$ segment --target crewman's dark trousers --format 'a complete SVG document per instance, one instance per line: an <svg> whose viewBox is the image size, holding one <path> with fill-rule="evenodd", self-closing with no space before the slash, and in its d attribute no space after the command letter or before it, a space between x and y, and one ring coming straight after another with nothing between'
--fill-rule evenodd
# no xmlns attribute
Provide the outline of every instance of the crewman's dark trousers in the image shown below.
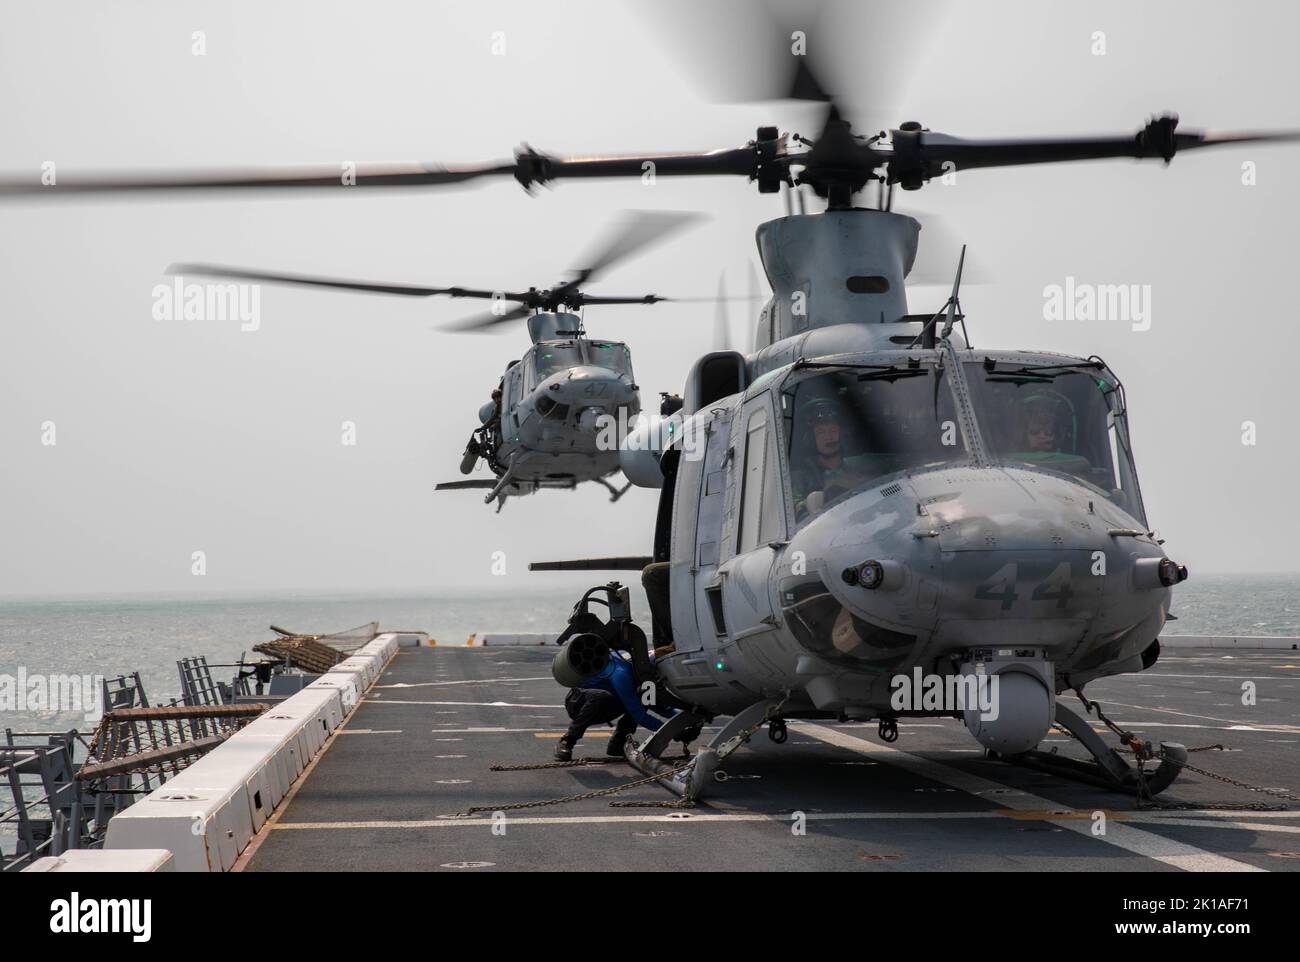
<svg viewBox="0 0 1300 962"><path fill-rule="evenodd" d="M614 733L621 736L620 742L635 731L637 724L635 720L626 714L625 708L619 698L611 692L599 689L572 688L565 698L565 708L572 721L564 738L572 745L576 744L592 725L612 722L619 719Z"/></svg>

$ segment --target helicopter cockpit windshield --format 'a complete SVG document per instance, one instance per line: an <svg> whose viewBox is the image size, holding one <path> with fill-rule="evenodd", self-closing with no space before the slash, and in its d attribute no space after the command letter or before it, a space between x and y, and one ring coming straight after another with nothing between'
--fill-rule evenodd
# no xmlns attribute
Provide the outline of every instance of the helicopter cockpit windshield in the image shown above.
<svg viewBox="0 0 1300 962"><path fill-rule="evenodd" d="M1026 465L1070 476L1096 490L1139 520L1144 518L1131 457L1118 387L1093 371L1067 365L1021 366L1002 364L989 368L979 363L968 363L965 368L975 413L988 454L999 463Z"/></svg>
<svg viewBox="0 0 1300 962"><path fill-rule="evenodd" d="M546 344L538 347L534 353L534 385L539 384L552 374L584 363L578 342L566 342L557 344Z"/></svg>
<svg viewBox="0 0 1300 962"><path fill-rule="evenodd" d="M875 484L887 475L968 460L968 454L958 424L953 398L942 369L930 364L914 367L884 365L848 366L802 378L783 392L782 403L789 441L788 454L797 522L809 517L854 492Z"/></svg>
<svg viewBox="0 0 1300 962"><path fill-rule="evenodd" d="M621 343L597 341L586 341L590 364L610 370L618 374L631 374L630 352L626 345Z"/></svg>

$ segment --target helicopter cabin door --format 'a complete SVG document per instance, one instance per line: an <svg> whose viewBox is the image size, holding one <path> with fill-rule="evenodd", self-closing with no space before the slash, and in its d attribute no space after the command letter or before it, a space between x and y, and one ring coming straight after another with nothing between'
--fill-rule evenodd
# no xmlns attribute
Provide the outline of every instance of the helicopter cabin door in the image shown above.
<svg viewBox="0 0 1300 962"><path fill-rule="evenodd" d="M678 651L698 651L703 647L713 648L719 632L705 588L715 581L723 540L731 416L729 411L719 409L700 424L694 436L705 448L693 458L685 453L679 462L676 488L680 497L693 499L695 511L682 510L674 522L673 566L670 575L673 625L690 626L686 631L673 631Z"/></svg>
<svg viewBox="0 0 1300 962"><path fill-rule="evenodd" d="M778 465L775 421L770 393L765 393L746 402L735 421L733 451L734 501L726 537L731 551L723 551L725 560L719 569L721 607L728 637L731 641L772 630L778 623L771 603L770 574L776 555L774 544L779 544L785 533L785 517L782 482Z"/></svg>
<svg viewBox="0 0 1300 962"><path fill-rule="evenodd" d="M502 434L507 443L516 436L520 425L518 405L524 393L525 387L523 382L525 370L531 366L531 350L522 360L513 362L508 368L504 377L502 405Z"/></svg>

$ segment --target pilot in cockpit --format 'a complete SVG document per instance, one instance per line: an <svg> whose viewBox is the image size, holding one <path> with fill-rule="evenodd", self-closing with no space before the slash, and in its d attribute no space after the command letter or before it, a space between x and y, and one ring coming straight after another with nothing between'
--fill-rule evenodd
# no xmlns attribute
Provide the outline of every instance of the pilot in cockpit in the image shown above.
<svg viewBox="0 0 1300 962"><path fill-rule="evenodd" d="M859 486L868 474L861 455L845 455L844 450L844 436L840 406L832 398L820 396L807 401L798 411L795 423L791 475L797 520L819 512L827 502Z"/></svg>
<svg viewBox="0 0 1300 962"><path fill-rule="evenodd" d="M1072 435L1069 424L1071 413L1068 402L1056 392L1044 392L1028 396L1021 402L1019 411L1020 435L1014 446L1018 459L1034 462L1080 459L1068 449L1073 446Z"/></svg>
<svg viewBox="0 0 1300 962"><path fill-rule="evenodd" d="M1109 468L1104 465L1096 468L1078 448L1079 430L1074 406L1065 395L1056 390L1042 389L1022 400L1018 414L1019 432L1013 443L1012 458L1055 471L1071 474L1107 488L1113 487Z"/></svg>

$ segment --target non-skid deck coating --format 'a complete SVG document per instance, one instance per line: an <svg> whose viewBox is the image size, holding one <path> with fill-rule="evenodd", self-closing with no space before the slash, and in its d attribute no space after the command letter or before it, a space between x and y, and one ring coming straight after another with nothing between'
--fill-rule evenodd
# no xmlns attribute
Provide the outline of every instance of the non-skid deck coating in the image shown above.
<svg viewBox="0 0 1300 962"><path fill-rule="evenodd" d="M1241 807L1234 811L1139 811L1133 799L1038 772L984 759L978 745L957 721L924 719L900 725L901 737L892 747L879 742L874 724L792 723L786 744L772 744L762 730L723 765L731 780L715 787L705 804L688 811L612 808L605 797L505 814L504 833L488 812L467 820L445 817L471 808L583 793L640 777L624 763L592 768L493 773L488 766L546 761L566 721L561 690L549 675L550 649L403 648L317 761L248 861L247 870L487 871L544 869L733 870L1051 870L1063 871L1300 870L1300 805L1184 772L1162 801ZM1231 750L1195 753L1193 764L1243 781L1300 795L1300 651L1168 650L1150 672L1095 682L1088 691L1116 722L1151 738L1197 746L1221 743ZM664 788L649 784L618 795L619 799L661 801L673 798ZM592 729L576 755L601 756L610 729ZM1082 749L1054 731L1045 745L1082 758ZM1105 835L1094 835L1092 812L1109 811ZM1242 684L1255 682L1256 705L1242 705ZM796 811L806 815L805 834L795 834L790 820ZM1243 810L1259 802L1287 806L1284 812Z"/></svg>

